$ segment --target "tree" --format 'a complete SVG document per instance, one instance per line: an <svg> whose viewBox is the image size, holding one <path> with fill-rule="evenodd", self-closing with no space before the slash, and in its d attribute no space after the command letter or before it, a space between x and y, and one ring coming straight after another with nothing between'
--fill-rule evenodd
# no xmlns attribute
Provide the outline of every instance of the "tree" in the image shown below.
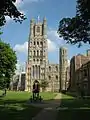
<svg viewBox="0 0 90 120"><path fill-rule="evenodd" d="M46 80L42 80L40 85L42 89L42 91L45 91L46 87L48 87L48 82Z"/></svg>
<svg viewBox="0 0 90 120"><path fill-rule="evenodd" d="M10 46L9 44L5 43L4 42L0 40L0 88L9 88L10 81L15 72L16 67L17 59L15 51L13 51L13 50Z"/></svg>
<svg viewBox="0 0 90 120"><path fill-rule="evenodd" d="M76 44L78 43L79 45L79 48L82 44L83 43L87 43L87 41L90 45L90 34L89 36L90 32L90 0L77 0L76 12L76 16L72 18L63 18L59 23L58 31L59 37L63 37L63 39L67 42L65 43Z"/></svg>
<svg viewBox="0 0 90 120"><path fill-rule="evenodd" d="M17 8L14 3L17 1L15 0L4 0L0 1L0 26L3 26L6 22L5 16L9 16L11 18L16 22L18 21L18 22L22 23L22 21L26 19L24 14L21 13Z"/></svg>

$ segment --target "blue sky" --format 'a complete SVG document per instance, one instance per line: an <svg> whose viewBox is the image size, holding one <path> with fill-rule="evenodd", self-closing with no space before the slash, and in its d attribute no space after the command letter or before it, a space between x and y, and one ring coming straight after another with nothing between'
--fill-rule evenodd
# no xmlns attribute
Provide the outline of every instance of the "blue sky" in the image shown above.
<svg viewBox="0 0 90 120"><path fill-rule="evenodd" d="M68 59L69 59L73 56L79 53L83 53L85 54L87 48L88 50L89 46L90 45L85 45L80 48L77 48L77 46L66 45L64 41L60 38L58 37L57 30L59 21L64 17L72 17L75 15L76 9L76 0L22 0L17 0L16 5L21 12L25 13L27 18L22 24L16 23L13 21L8 17L6 17L7 21L6 25L2 28L3 33L1 36L2 40L6 41L4 42L10 43L14 50L16 50L18 59L21 63L25 62L27 59L27 43L29 35L30 29L30 20L31 18L35 18L37 21L37 17L39 14L40 18L40 21L42 21L43 17L46 16L47 20L48 27L47 31L48 39L48 47L49 45L48 55L49 61L53 63L58 63L59 61L59 57L58 48L61 46L66 46L68 49Z"/></svg>

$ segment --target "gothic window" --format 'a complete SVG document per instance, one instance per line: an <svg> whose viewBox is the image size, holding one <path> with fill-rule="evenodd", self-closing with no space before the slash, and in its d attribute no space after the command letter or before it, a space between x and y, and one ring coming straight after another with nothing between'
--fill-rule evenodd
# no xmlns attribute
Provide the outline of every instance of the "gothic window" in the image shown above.
<svg viewBox="0 0 90 120"><path fill-rule="evenodd" d="M40 62L42 62L42 59L40 59Z"/></svg>
<svg viewBox="0 0 90 120"><path fill-rule="evenodd" d="M56 80L58 80L58 75L56 75Z"/></svg>
<svg viewBox="0 0 90 120"><path fill-rule="evenodd" d="M51 80L51 76L48 76L49 80Z"/></svg>
<svg viewBox="0 0 90 120"><path fill-rule="evenodd" d="M39 60L40 59L37 59L37 63Z"/></svg>
<svg viewBox="0 0 90 120"><path fill-rule="evenodd" d="M32 60L35 62L35 59Z"/></svg>
<svg viewBox="0 0 90 120"><path fill-rule="evenodd" d="M34 44L35 46L35 42L34 40Z"/></svg>
<svg viewBox="0 0 90 120"><path fill-rule="evenodd" d="M35 50L34 52L34 57L35 55Z"/></svg>
<svg viewBox="0 0 90 120"><path fill-rule="evenodd" d="M49 71L51 71L51 67L49 65Z"/></svg>
<svg viewBox="0 0 90 120"><path fill-rule="evenodd" d="M41 40L40 45L42 45L43 44Z"/></svg>
<svg viewBox="0 0 90 120"><path fill-rule="evenodd" d="M37 26L37 32L40 32L40 28L41 27Z"/></svg>
<svg viewBox="0 0 90 120"><path fill-rule="evenodd" d="M58 67L56 65L56 71L58 71Z"/></svg>
<svg viewBox="0 0 90 120"><path fill-rule="evenodd" d="M37 45L39 45L39 42L37 40Z"/></svg>
<svg viewBox="0 0 90 120"><path fill-rule="evenodd" d="M39 56L39 51L37 49L37 56Z"/></svg>

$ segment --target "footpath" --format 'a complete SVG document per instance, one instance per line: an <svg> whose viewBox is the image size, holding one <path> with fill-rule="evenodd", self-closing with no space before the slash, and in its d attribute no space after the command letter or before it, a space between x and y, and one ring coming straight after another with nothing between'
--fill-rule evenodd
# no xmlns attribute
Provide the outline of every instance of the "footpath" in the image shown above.
<svg viewBox="0 0 90 120"><path fill-rule="evenodd" d="M59 92L54 99L55 100L45 101L44 100L43 104L33 104L34 106L43 108L43 109L38 115L31 119L34 120L56 120L58 110L57 112L57 109L60 105L61 100L60 102L61 96L61 95Z"/></svg>

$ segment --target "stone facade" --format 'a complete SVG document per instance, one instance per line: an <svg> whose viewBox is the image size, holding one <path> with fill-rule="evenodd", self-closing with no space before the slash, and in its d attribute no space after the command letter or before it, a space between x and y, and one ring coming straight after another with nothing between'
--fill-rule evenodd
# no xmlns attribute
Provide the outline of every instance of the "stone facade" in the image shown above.
<svg viewBox="0 0 90 120"><path fill-rule="evenodd" d="M48 74L47 72L48 79L47 77L49 84L49 88L48 89L49 91L58 92L60 87L59 82L59 65L57 64L48 64Z"/></svg>
<svg viewBox="0 0 90 120"><path fill-rule="evenodd" d="M48 62L48 54L47 47L48 49L47 42L47 36L46 32L47 22L45 18L43 19L43 23L39 22L39 21L36 23L33 18L30 22L30 32L28 44L28 60L27 65L26 80L26 91L31 91L32 89L33 83L36 79L37 80L40 82L43 80L47 80L47 76Z"/></svg>
<svg viewBox="0 0 90 120"><path fill-rule="evenodd" d="M65 64L61 63L64 69L62 70L64 74L64 75L63 77L61 73L60 75L60 68L59 64L52 64L48 62L48 53L47 36L47 23L46 18L44 18L42 23L39 21L36 23L33 18L30 22L30 32L28 44L28 61L26 67L26 84L25 89L26 91L30 91L32 90L32 86L34 81L37 80L40 82L43 80L44 80L48 81L49 85L46 90L47 91L54 91L52 92L57 91L57 93L60 89L60 76L62 76L62 78L63 84L64 84L66 76L65 77L66 72L65 74L66 67L64 66L68 63L65 62ZM61 58L62 59L66 60L66 58L67 50L63 48L63 53L64 51L63 56L60 52L59 54ZM64 76L64 80L63 78Z"/></svg>
<svg viewBox="0 0 90 120"><path fill-rule="evenodd" d="M59 73L60 77L59 75L60 79L60 91L62 91L67 90L66 77L66 72L68 75L67 70L68 65L67 56L67 49L65 47L61 47L59 53L59 58L60 56L59 63L60 68L59 66L60 75ZM67 75L67 77L68 77L68 76Z"/></svg>
<svg viewBox="0 0 90 120"><path fill-rule="evenodd" d="M90 95L90 61L88 62L87 63L82 65L81 68L79 68L76 72L76 80L77 88L77 92L79 92L79 90L83 90L84 94L84 95L88 96L86 95Z"/></svg>

